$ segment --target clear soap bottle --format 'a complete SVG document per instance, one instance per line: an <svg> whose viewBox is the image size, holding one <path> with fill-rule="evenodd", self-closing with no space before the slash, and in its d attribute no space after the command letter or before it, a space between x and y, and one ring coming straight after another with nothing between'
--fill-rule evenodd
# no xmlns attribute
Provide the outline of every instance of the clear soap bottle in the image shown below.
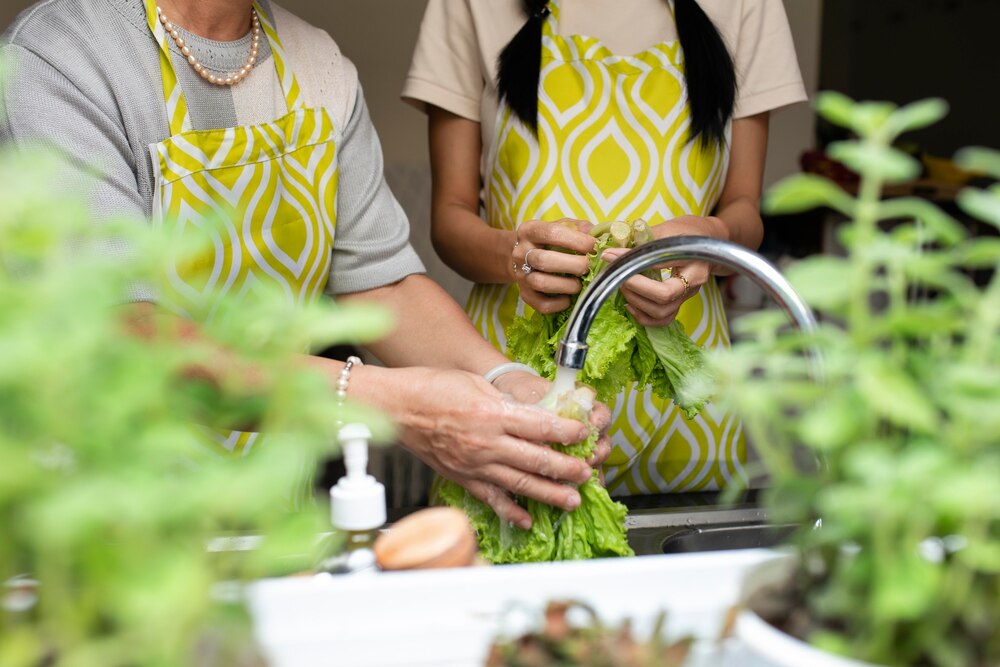
<svg viewBox="0 0 1000 667"><path fill-rule="evenodd" d="M385 487L367 472L368 448L371 433L367 426L360 424L348 424L341 429L339 436L344 456L346 474L330 489L331 507L331 522L336 532L329 544L333 545L319 564L318 571L333 574L355 573L376 570L376 562L373 545L379 529L386 523Z"/></svg>

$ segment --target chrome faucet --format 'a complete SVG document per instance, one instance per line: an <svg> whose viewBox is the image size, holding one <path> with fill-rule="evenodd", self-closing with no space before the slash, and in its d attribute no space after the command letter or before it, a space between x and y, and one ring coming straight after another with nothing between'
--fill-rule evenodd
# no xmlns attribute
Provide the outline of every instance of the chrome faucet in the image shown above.
<svg viewBox="0 0 1000 667"><path fill-rule="evenodd" d="M556 361L558 366L578 370L583 369L588 349L586 341L589 330L602 304L615 293L629 277L660 264L685 260L698 260L724 266L750 278L777 302L789 317L796 328L805 332L815 331L817 324L812 311L775 267L760 255L740 245L709 237L681 236L655 240L630 251L608 266L579 298L568 322L566 332L558 347ZM818 356L813 352L814 375L819 375Z"/></svg>

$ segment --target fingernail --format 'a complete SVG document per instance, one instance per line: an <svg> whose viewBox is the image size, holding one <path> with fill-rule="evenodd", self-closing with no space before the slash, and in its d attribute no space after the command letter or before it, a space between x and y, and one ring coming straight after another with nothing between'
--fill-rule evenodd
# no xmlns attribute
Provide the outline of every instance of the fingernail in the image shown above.
<svg viewBox="0 0 1000 667"><path fill-rule="evenodd" d="M517 526L523 530L530 530L532 526L532 522L530 518L526 518L518 521Z"/></svg>
<svg viewBox="0 0 1000 667"><path fill-rule="evenodd" d="M581 499L578 493L574 493L569 496L565 504L565 508L569 511L574 510L579 507L581 503Z"/></svg>

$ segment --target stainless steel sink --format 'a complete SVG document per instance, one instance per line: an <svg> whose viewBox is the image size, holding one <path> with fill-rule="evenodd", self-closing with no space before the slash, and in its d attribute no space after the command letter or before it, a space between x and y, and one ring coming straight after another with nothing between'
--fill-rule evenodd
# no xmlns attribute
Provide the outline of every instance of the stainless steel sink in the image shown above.
<svg viewBox="0 0 1000 667"><path fill-rule="evenodd" d="M780 545L791 535L796 526L791 525L783 525L750 524L746 525L720 526L685 530L667 537L661 544L662 553L680 553L757 548L770 548Z"/></svg>
<svg viewBox="0 0 1000 667"><path fill-rule="evenodd" d="M795 525L768 525L766 513L756 504L755 499L726 506L716 505L710 495L707 504L696 498L691 504L675 503L668 507L632 507L626 520L629 542L638 555L699 552L751 548L769 548L781 544L793 532Z"/></svg>

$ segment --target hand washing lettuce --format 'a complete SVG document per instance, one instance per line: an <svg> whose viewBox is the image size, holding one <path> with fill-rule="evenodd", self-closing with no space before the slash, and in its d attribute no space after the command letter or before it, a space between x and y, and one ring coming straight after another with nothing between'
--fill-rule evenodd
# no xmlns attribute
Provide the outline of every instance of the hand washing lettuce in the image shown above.
<svg viewBox="0 0 1000 667"><path fill-rule="evenodd" d="M657 396L675 401L689 419L697 416L709 397L695 387L704 387L707 383L695 381L707 372L704 353L691 339L677 320L664 327L644 327L626 310L624 297L619 293L604 304L595 318L587 339L589 350L579 381L596 389L598 400L608 401L630 383L651 387ZM511 359L533 366L544 378L554 379L556 370L555 353L572 312L571 308L551 315L535 312L527 317L516 317L507 334L507 354ZM600 256L608 248L640 245L652 239L647 227L641 220L633 224L618 222L597 226L590 232L598 238L595 251L589 255L590 270L582 280L582 292L586 289L607 264Z"/></svg>
<svg viewBox="0 0 1000 667"><path fill-rule="evenodd" d="M439 490L439 499L448 505L464 510L469 517L479 540L481 554L491 563L520 563L562 560L570 560L635 555L626 540L625 521L626 507L612 500L600 482L595 471L591 479L578 488L582 504L572 513L531 499L518 499L532 517L532 529L524 530L500 519L490 507L477 499L456 483L446 480ZM540 405L563 416L587 423L594 399L594 391L584 386L565 392L555 387ZM570 446L550 445L555 450L585 459L593 454L599 434L592 426L589 438Z"/></svg>

